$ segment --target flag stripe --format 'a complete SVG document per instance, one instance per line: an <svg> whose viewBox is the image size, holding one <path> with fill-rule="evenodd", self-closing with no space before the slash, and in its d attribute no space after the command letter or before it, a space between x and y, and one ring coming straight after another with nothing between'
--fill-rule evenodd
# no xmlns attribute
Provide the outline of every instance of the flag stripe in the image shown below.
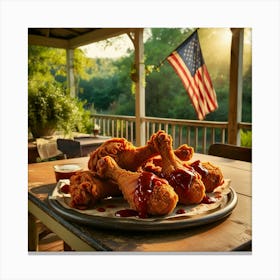
<svg viewBox="0 0 280 280"><path fill-rule="evenodd" d="M188 68L184 67L184 64L180 63L180 56L175 53L172 55L173 59L174 67L175 71L179 72L178 74L182 81L184 86L188 93L196 111L199 120L203 119L203 118L205 114L204 109L199 101L197 89L194 86L192 82L191 83L192 78L190 72L188 76ZM189 77L191 77L191 80L190 79Z"/></svg>
<svg viewBox="0 0 280 280"><path fill-rule="evenodd" d="M199 115L199 119L203 119L203 118L207 112L206 113L206 109L203 105L203 101L202 103L201 100L199 89L195 83L195 81L192 76L189 70L184 63L181 58L179 54L175 52L174 54L174 58L177 64L177 68L178 67L183 70L182 71L183 75L182 74L181 79L184 79L186 84L187 87L190 86L193 93L192 98L195 98L196 100L196 108L197 112ZM187 79L185 81L184 77L185 78Z"/></svg>
<svg viewBox="0 0 280 280"><path fill-rule="evenodd" d="M177 74L180 78L189 96L199 119L202 120L208 113L212 112L218 108L217 97L211 81L209 73L206 66L201 52L197 31L196 31L175 50L167 59L170 64L174 69Z"/></svg>
<svg viewBox="0 0 280 280"><path fill-rule="evenodd" d="M203 117L211 111L208 111L208 107L206 104L205 99L203 96L203 94L198 85L198 82L193 78L188 69L182 60L180 56L180 55L175 52L174 51L174 55L176 58L178 63L178 67L182 68L184 70L184 74L185 74L187 78L189 83L191 84L192 88L196 94L196 96L200 109L201 114ZM201 119L200 117L199 119ZM196 75L195 76L196 78Z"/></svg>
<svg viewBox="0 0 280 280"><path fill-rule="evenodd" d="M197 113L199 119L203 119L203 118L205 114L203 109L200 103L199 102L197 88L196 90L193 84L190 80L189 76L192 76L189 74L188 76L188 69L182 64L177 60L181 58L180 57L177 53L174 53L168 57L168 60L181 79L186 90L189 95L195 109Z"/></svg>
<svg viewBox="0 0 280 280"><path fill-rule="evenodd" d="M217 108L216 107L217 104L213 98L211 92L212 94L212 90L213 91L211 87L209 87L209 82L207 78L205 76L205 72L203 72L203 69L199 69L197 72L197 76L199 79L199 87L200 89L203 93L207 102L206 102L209 109L209 113L210 112Z"/></svg>
<svg viewBox="0 0 280 280"><path fill-rule="evenodd" d="M199 71L198 69L194 77L194 80L196 84L196 88L197 87L200 94L200 101L203 105L205 109L205 115L211 111L211 110L206 98L204 85L202 83L201 76Z"/></svg>
<svg viewBox="0 0 280 280"><path fill-rule="evenodd" d="M216 95L214 88L213 88L211 80L209 74L205 65L203 65L201 69L198 70L198 72L201 78L202 84L204 86L207 97L213 108L215 109L217 108L217 104Z"/></svg>

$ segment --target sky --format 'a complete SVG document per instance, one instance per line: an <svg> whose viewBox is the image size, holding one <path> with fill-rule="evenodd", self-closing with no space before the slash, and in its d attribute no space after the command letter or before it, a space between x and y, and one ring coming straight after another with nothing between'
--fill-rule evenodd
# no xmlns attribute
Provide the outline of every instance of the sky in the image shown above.
<svg viewBox="0 0 280 280"><path fill-rule="evenodd" d="M119 57L127 55L127 50L130 49L134 49L133 43L126 33L117 37L110 39L91 44L81 47L80 48L85 51L85 52L88 57L97 58L119 58ZM145 27L144 32L144 42L149 38L150 34L150 29Z"/></svg>
<svg viewBox="0 0 280 280"><path fill-rule="evenodd" d="M85 51L85 54L89 57L95 58L99 57L100 58L119 58L117 57L125 56L127 52L127 49L132 48L133 48L133 44L129 37L125 34L124 35L118 36L117 41L116 39L112 45L112 40L103 41L96 43L91 44L81 47L80 48Z"/></svg>

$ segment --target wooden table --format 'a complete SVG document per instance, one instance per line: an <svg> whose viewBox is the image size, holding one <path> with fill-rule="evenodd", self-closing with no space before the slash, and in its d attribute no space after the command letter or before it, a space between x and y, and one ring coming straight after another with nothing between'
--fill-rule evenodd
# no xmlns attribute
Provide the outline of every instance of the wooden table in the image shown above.
<svg viewBox="0 0 280 280"><path fill-rule="evenodd" d="M89 153L97 148L106 141L112 137L103 136L99 136L93 137L95 136L90 137L82 136L80 137L74 137L74 140L79 142L80 143L81 155L83 157L88 156ZM28 144L28 163L35 163L36 159L40 157L37 148L36 141L29 141Z"/></svg>
<svg viewBox="0 0 280 280"><path fill-rule="evenodd" d="M81 156L83 157L88 156L90 152L96 149L106 141L110 139L111 139L111 137L103 136L97 136L95 137L75 137L74 140L80 142L81 152Z"/></svg>
<svg viewBox="0 0 280 280"><path fill-rule="evenodd" d="M194 154L194 160L199 159L203 161L209 161L221 167L225 177L231 179L231 184L238 196L238 202L236 207L230 215L226 218L211 224L185 229L155 232L134 232L111 230L107 230L78 224L68 221L56 213L48 204L45 199L52 190L55 184L55 176L53 171L53 167L57 162L47 162L28 165L28 177L29 197L28 201L29 221L29 251L36 250L37 246L37 240L36 231L34 225L35 217L41 220L48 228L54 232L76 251L90 251L94 250L107 251L146 252L216 252L239 251L246 250L251 252L252 228L252 222L251 163L233 160L200 154ZM80 163L87 169L88 157L79 158L64 160L60 160L59 163L75 161Z"/></svg>

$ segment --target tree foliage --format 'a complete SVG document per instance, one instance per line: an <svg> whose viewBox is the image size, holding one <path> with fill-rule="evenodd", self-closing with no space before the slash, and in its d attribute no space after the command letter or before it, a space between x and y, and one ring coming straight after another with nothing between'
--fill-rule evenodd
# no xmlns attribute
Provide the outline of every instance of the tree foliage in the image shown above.
<svg viewBox="0 0 280 280"><path fill-rule="evenodd" d="M73 131L88 132L92 131L93 125L90 119L90 112L83 108L84 103L77 98L73 98L67 93L66 76L66 51L62 49L49 48L36 46L29 46L28 53L28 126L34 137L39 137L44 129L52 130L57 129L69 133ZM86 58L80 50L76 50L76 57L77 63L76 72L77 76L87 79L90 76L83 70L91 65L91 61Z"/></svg>
<svg viewBox="0 0 280 280"><path fill-rule="evenodd" d="M158 65L195 30L188 28L152 28L150 36L145 43L145 64L147 72L145 89L146 111L146 116L173 118L192 119L196 119L196 114L189 98L179 78L167 61L156 71ZM83 93L78 96L83 99L87 100L89 107L93 104L98 112L113 114L128 115L134 115L135 111L135 100L133 88L133 83L130 78L131 69L133 69L134 55L132 50L130 55L116 60L112 60L109 67L111 71L110 75L100 75L100 72L92 74L97 76L88 81L84 81L80 84L83 89ZM215 28L213 29L199 29L199 35L201 46L205 61L214 85L218 99L219 107L216 111L206 116L206 120L215 120L226 121L228 117L229 76L230 56L230 41L224 36L230 36L230 29ZM251 122L251 73L250 48L245 48L244 61L246 65L244 69L243 94L243 121ZM98 63L103 65L105 69L108 69L108 59L98 59Z"/></svg>
<svg viewBox="0 0 280 280"><path fill-rule="evenodd" d="M194 28L152 28L149 37L145 43L145 64L147 72L145 89L146 111L147 116L157 117L191 119L196 119L196 115L189 98L179 78L167 61L156 71L158 65L163 60L193 32ZM77 49L75 53L75 74L78 98L85 102L86 108L102 113L125 115L135 115L135 103L134 84L130 76L134 63L134 50L128 50L128 55L117 59L87 58L81 49ZM230 48L230 42L224 35L231 36L230 29L216 28L209 29L205 28L199 30L199 37L204 58L212 80L218 99L219 109L207 116L206 120L226 121L228 117ZM29 77L48 80L54 79L65 85L66 81L66 55L64 50L29 46ZM251 122L252 80L251 45L247 45L244 49L244 67L242 120Z"/></svg>

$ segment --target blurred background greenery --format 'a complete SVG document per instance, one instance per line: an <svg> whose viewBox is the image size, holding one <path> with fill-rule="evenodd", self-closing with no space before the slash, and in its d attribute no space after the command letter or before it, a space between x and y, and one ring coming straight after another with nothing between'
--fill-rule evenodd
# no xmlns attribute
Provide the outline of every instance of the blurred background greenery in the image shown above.
<svg viewBox="0 0 280 280"><path fill-rule="evenodd" d="M120 47L125 50L124 54L118 57L95 57L88 54L88 47L75 49L74 54L74 61L76 92L76 103L80 111L77 117L78 122L85 122L79 126L73 125L76 130L84 132L91 130L86 112L83 117L82 111L93 113L124 115L135 115L135 99L134 84L131 78L134 68L134 49L126 42L131 40L127 38L114 38L98 43L103 45L104 50L116 44L116 53ZM145 56L146 78L145 92L146 106L146 116L182 119L196 119L196 115L181 81L167 61L157 71L156 68L162 60L166 57L188 37L196 29L190 28L153 28L145 30ZM207 115L205 120L227 121L228 115L229 78L231 33L230 28L200 28L198 32L204 59L212 80L217 96L219 107L216 111ZM40 86L37 83L51 83L67 92L66 65L66 50L34 46L29 46L28 52L28 71L29 93L34 92L34 85ZM252 122L252 59L251 28L244 28L244 39L242 117L242 122ZM246 146L250 145L251 132L242 132L242 143ZM72 124L76 122L72 119Z"/></svg>

